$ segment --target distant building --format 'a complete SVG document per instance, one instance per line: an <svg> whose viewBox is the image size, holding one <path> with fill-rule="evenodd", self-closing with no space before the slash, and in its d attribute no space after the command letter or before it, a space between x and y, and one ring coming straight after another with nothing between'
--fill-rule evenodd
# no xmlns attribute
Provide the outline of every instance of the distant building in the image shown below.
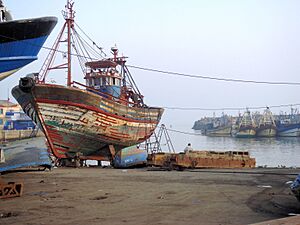
<svg viewBox="0 0 300 225"><path fill-rule="evenodd" d="M0 130L2 130L7 119L11 119L6 117L7 113L12 112L18 112L22 111L21 107L18 104L10 102L9 100L0 100Z"/></svg>

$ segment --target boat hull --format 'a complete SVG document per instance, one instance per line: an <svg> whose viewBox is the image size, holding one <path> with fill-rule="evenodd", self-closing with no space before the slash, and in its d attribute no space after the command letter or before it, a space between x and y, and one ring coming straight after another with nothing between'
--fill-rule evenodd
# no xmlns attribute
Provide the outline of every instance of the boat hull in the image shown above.
<svg viewBox="0 0 300 225"><path fill-rule="evenodd" d="M284 137L299 137L300 135L300 124L288 124L290 125L286 125L278 126L277 129L277 136Z"/></svg>
<svg viewBox="0 0 300 225"><path fill-rule="evenodd" d="M225 137L227 136L231 136L231 130L232 130L231 126L225 126L227 127L222 127L218 128L210 129L205 130L205 135L210 136L216 136L220 137L225 136Z"/></svg>
<svg viewBox="0 0 300 225"><path fill-rule="evenodd" d="M123 149L116 155L113 162L113 166L116 168L125 168L134 167L145 166L147 163L147 159L148 155L147 151L143 150L140 149L135 146L131 146Z"/></svg>
<svg viewBox="0 0 300 225"><path fill-rule="evenodd" d="M37 59L37 56L44 43L51 32L55 26L57 22L57 17L43 17L41 18L9 21L0 23L0 81L21 69L21 68Z"/></svg>
<svg viewBox="0 0 300 225"><path fill-rule="evenodd" d="M255 129L251 128L253 129L249 129L239 130L235 135L235 137L240 138L251 138L255 137L256 133Z"/></svg>
<svg viewBox="0 0 300 225"><path fill-rule="evenodd" d="M259 137L275 137L277 133L276 127L272 126L263 126L265 127L261 127L256 130L256 136Z"/></svg>
<svg viewBox="0 0 300 225"><path fill-rule="evenodd" d="M76 88L53 85L46 85L36 84L29 90L23 90L17 85L12 91L13 95L22 107L26 114L30 116L42 129L48 141L49 146L55 156L59 158L64 158L73 157L76 153L80 153L84 156L91 156L111 157L110 145L114 145L116 152L123 148L141 143L151 136L160 120L163 112L163 108L145 108L129 107L103 97L94 93Z"/></svg>
<svg viewBox="0 0 300 225"><path fill-rule="evenodd" d="M300 202L300 173L291 185L290 188L293 193L299 202Z"/></svg>

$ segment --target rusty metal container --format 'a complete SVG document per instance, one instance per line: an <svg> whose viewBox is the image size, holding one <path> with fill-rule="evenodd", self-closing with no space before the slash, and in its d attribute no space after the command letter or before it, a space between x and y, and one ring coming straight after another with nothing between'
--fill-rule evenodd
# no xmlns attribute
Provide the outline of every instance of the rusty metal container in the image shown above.
<svg viewBox="0 0 300 225"><path fill-rule="evenodd" d="M229 151L225 152L209 151L190 151L186 153L164 153L150 154L148 157L148 161L149 165L164 167L167 167L171 169L188 168L254 168L256 163L255 159L250 157L248 152L240 151Z"/></svg>

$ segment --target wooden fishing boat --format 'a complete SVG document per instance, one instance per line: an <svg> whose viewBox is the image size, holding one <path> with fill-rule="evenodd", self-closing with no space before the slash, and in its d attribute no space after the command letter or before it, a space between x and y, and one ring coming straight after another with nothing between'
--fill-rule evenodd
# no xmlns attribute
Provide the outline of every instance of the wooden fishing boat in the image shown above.
<svg viewBox="0 0 300 225"><path fill-rule="evenodd" d="M118 51L116 47L112 48L113 58L103 58L96 60L90 56L86 46L76 46L86 41L70 42L81 38L75 28L73 7L74 3L68 0L64 15L66 20L52 51L45 62L40 73L30 77L21 78L19 85L12 90L12 94L22 107L25 112L39 125L45 134L49 147L54 155L59 158L70 158L80 155L88 159L113 159L116 153L123 148L141 143L151 136L159 122L164 110L160 108L147 106L144 102L143 97L136 86L126 65L126 57L118 57ZM71 63L71 48L75 46L76 55L80 55L79 60L87 84L82 84L72 80ZM46 83L46 76L51 69L68 68L67 86ZM55 55L65 32L66 27L68 35L67 41L68 45L67 63L53 67ZM96 48L101 50L98 56L102 56L102 49Z"/></svg>

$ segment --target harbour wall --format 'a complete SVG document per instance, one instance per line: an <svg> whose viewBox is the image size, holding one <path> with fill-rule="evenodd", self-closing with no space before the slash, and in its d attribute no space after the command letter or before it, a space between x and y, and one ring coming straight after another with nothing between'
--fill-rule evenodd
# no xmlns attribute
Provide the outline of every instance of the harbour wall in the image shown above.
<svg viewBox="0 0 300 225"><path fill-rule="evenodd" d="M0 141L18 140L28 138L39 136L43 136L44 135L42 131L41 130L35 131L37 130L1 130L0 133Z"/></svg>

